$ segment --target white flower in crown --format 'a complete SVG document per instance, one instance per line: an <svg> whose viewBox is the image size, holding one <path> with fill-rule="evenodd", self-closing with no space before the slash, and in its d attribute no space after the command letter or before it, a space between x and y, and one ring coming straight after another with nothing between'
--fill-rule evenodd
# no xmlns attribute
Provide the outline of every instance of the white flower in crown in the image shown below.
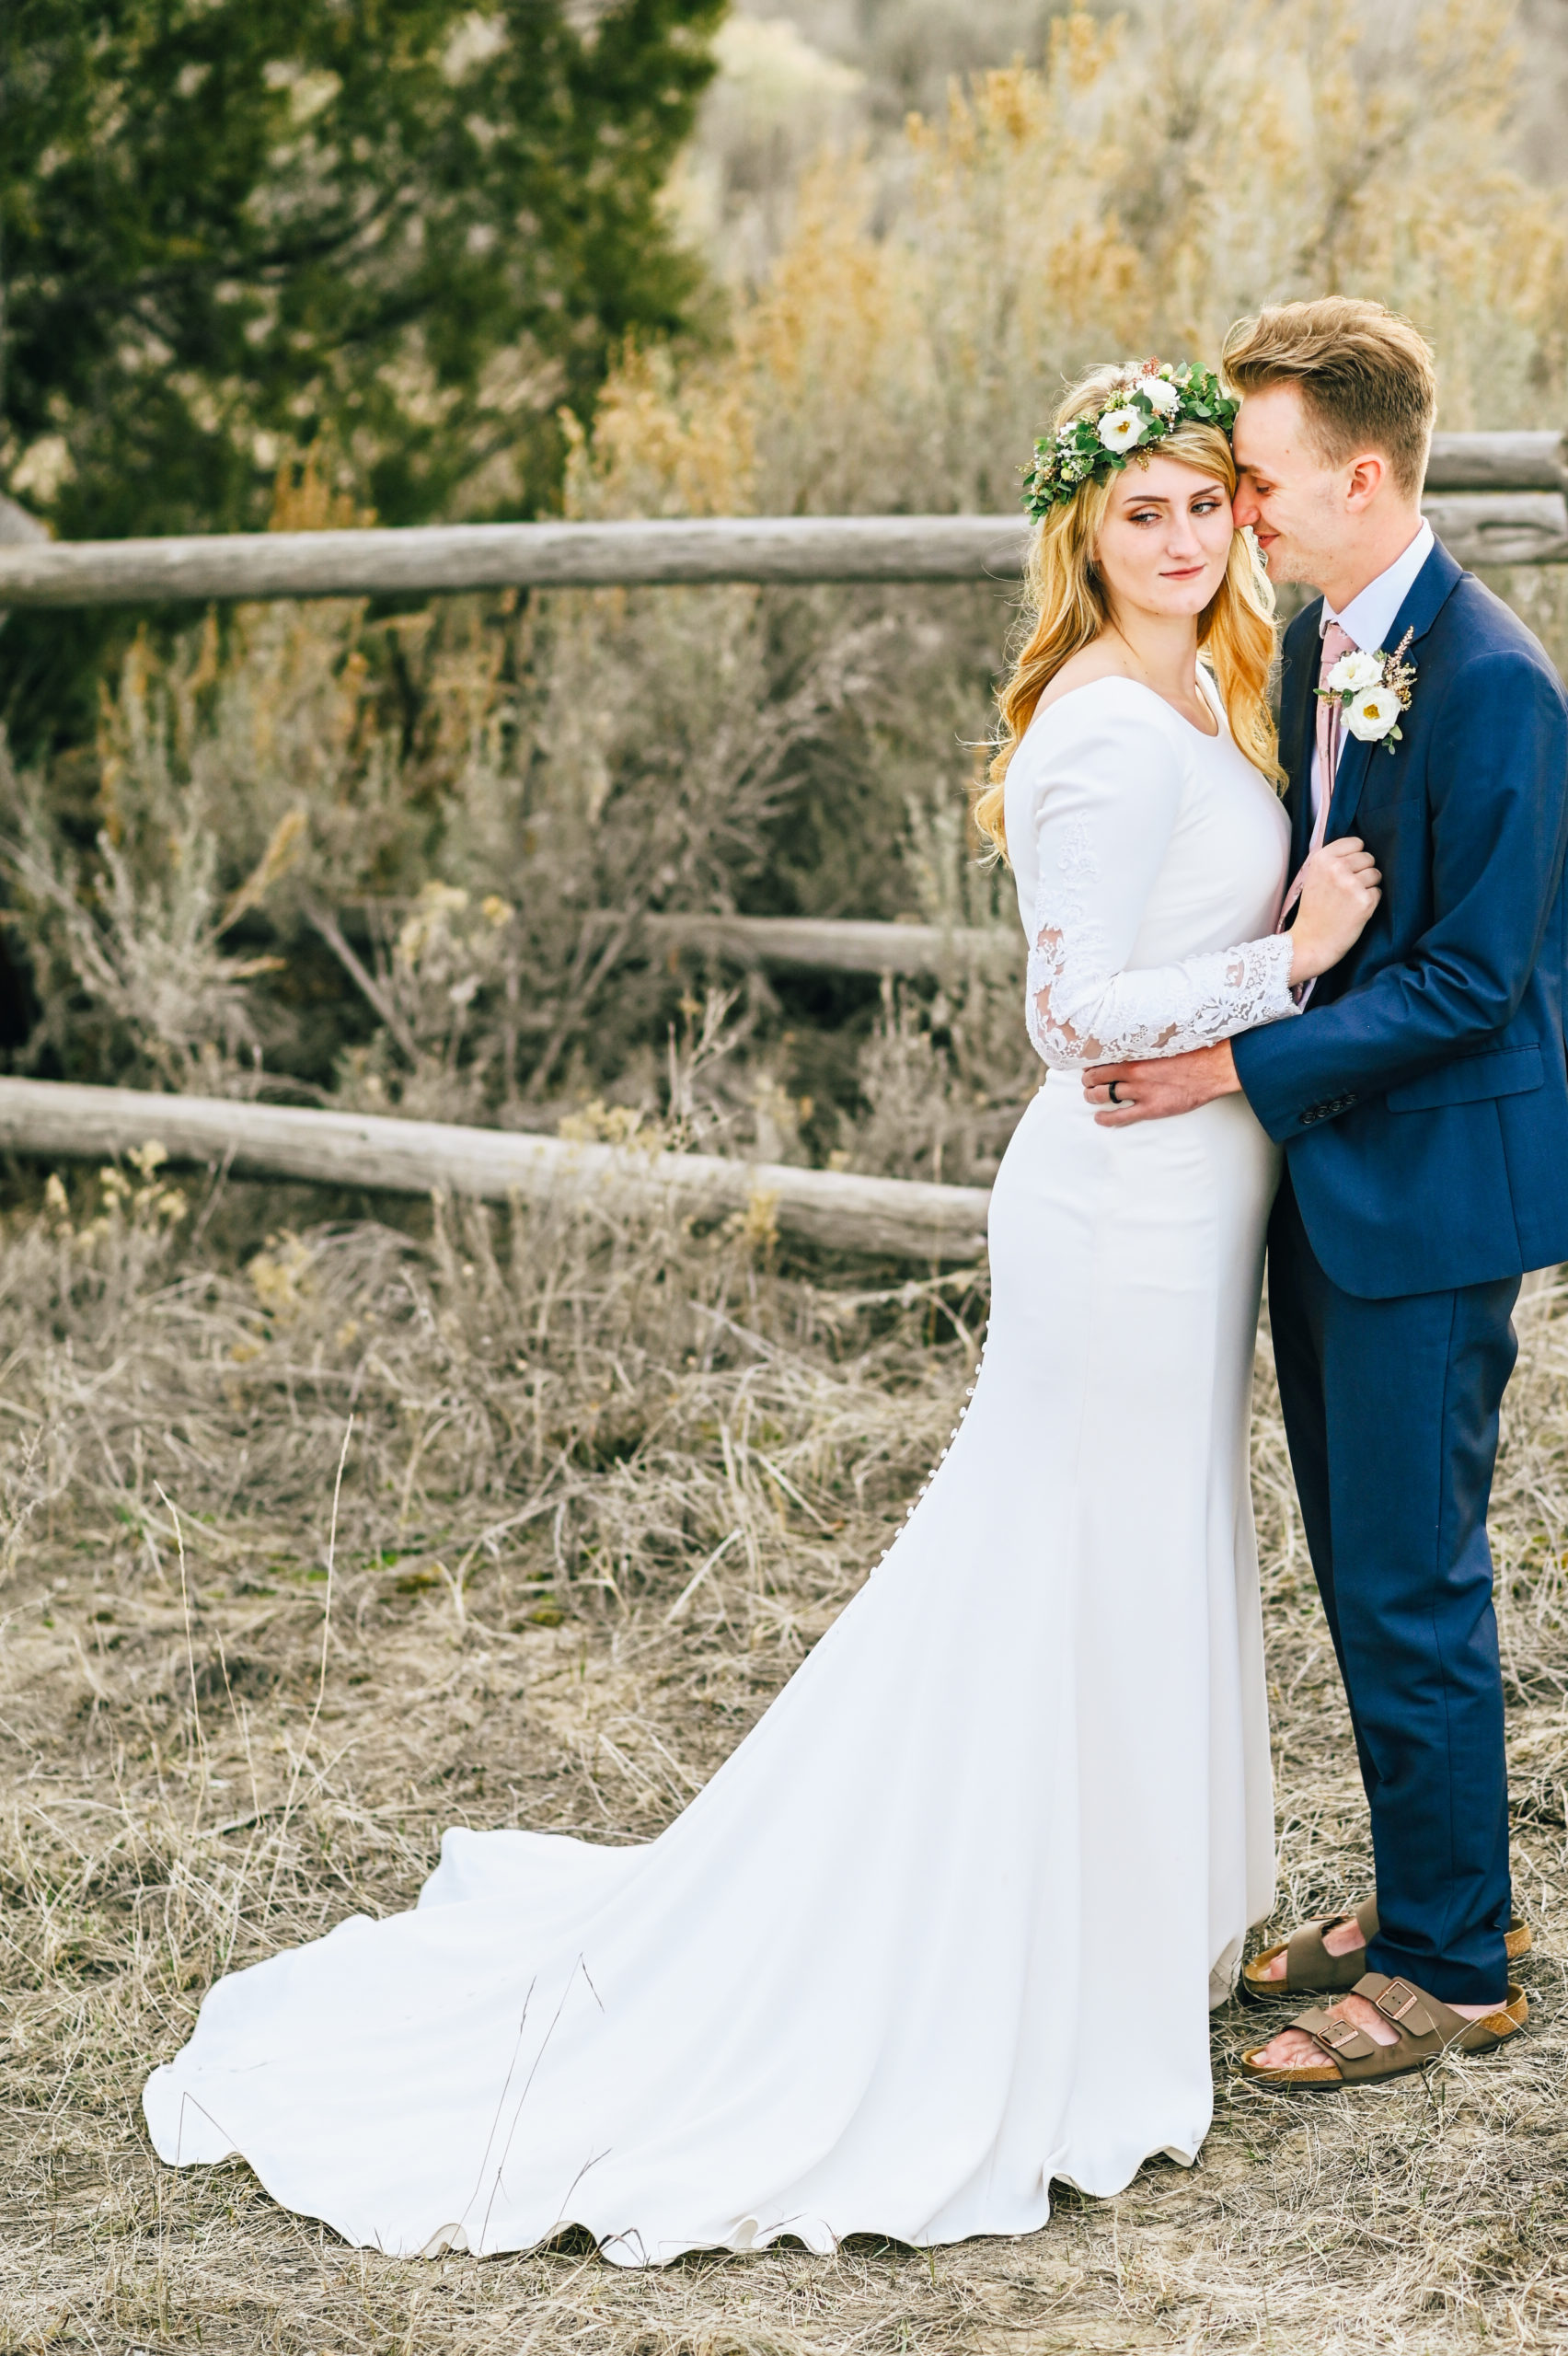
<svg viewBox="0 0 1568 2356"><path fill-rule="evenodd" d="M1384 660L1380 654L1354 648L1337 662L1328 675L1325 685L1335 694L1357 696L1363 689L1382 685Z"/></svg>
<svg viewBox="0 0 1568 2356"><path fill-rule="evenodd" d="M1178 409L1181 399L1180 390L1168 377L1152 374L1140 378L1136 387L1162 417L1168 418Z"/></svg>
<svg viewBox="0 0 1568 2356"><path fill-rule="evenodd" d="M1126 406L1112 410L1100 419L1097 429L1099 439L1105 447L1113 452L1122 452L1136 446L1144 434L1144 420L1134 407Z"/></svg>
<svg viewBox="0 0 1568 2356"><path fill-rule="evenodd" d="M1382 665L1378 664L1375 675L1379 683L1355 691L1343 706L1343 723L1355 738L1364 742L1378 742L1395 731L1404 708L1399 696L1392 688L1380 684Z"/></svg>

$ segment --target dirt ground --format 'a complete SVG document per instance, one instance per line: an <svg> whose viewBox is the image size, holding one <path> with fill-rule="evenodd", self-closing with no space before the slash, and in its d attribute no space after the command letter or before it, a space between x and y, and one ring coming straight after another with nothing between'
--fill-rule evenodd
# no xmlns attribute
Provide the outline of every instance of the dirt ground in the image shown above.
<svg viewBox="0 0 1568 2356"><path fill-rule="evenodd" d="M1117 2200L1063 2196L1043 2234L925 2252L856 2240L825 2261L799 2251L688 2258L656 2274L615 2270L581 2242L495 2260L387 2261L273 2206L241 2164L176 2174L153 2159L137 2107L145 2071L179 2047L213 1976L341 1919L409 1904L447 1824L526 1825L622 1841L655 1831L732 1746L866 1572L947 1430L985 1313L978 1278L874 1284L772 1266L767 1241L484 1220L302 1225L312 1206L254 1191L186 1202L150 1168L135 1182L18 1201L0 1246L0 1374L6 1549L0 1559L0 1998L5 2024L0 2348L654 2356L805 2356L805 2350L1424 2350L1568 2344L1564 1547L1568 1547L1568 1289L1546 1287L1526 1302L1493 1523L1510 1707L1517 1901L1535 1927L1531 2030L1514 2050L1362 2096L1267 2096L1239 2081L1232 2059L1260 2017L1235 2006L1215 2016L1216 2125L1197 2167L1152 2163ZM1258 1390L1255 1483L1264 1553L1281 1838L1280 1923L1363 1895L1368 1857L1345 1720L1290 1497L1264 1344ZM691 1578L726 1536L732 1542L676 1611Z"/></svg>

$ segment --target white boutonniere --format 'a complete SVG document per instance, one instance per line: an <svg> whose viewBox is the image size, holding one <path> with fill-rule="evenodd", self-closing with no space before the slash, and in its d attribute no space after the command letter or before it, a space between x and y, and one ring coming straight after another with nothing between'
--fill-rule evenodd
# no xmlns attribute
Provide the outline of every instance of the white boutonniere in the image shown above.
<svg viewBox="0 0 1568 2356"><path fill-rule="evenodd" d="M1382 744L1390 756L1401 736L1399 719L1410 707L1416 676L1415 666L1403 659L1415 632L1410 629L1395 652L1354 650L1341 658L1330 672L1325 684L1314 691L1320 699L1341 706L1343 725L1360 741Z"/></svg>

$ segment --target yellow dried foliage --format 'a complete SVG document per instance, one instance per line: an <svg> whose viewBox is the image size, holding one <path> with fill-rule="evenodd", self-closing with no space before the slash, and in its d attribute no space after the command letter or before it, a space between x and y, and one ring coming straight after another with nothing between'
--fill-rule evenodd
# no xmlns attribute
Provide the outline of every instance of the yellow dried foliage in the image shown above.
<svg viewBox="0 0 1568 2356"><path fill-rule="evenodd" d="M313 1255L310 1246L294 1232L287 1230L269 1239L265 1248L251 1258L246 1271L259 1308L275 1328L288 1324L297 1314L312 1289L310 1273Z"/></svg>
<svg viewBox="0 0 1568 2356"><path fill-rule="evenodd" d="M596 1097L583 1103L577 1111L561 1116L557 1123L557 1135L564 1140L576 1143L602 1143L619 1147L638 1143L644 1150L658 1152L665 1141L656 1124L643 1135L645 1115L640 1108L625 1105L607 1105Z"/></svg>
<svg viewBox="0 0 1568 2356"><path fill-rule="evenodd" d="M1136 36L1077 9L1055 20L1043 69L1016 64L953 87L940 121L911 117L892 150L824 155L798 189L792 235L762 282L738 296L730 341L718 358L631 352L607 387L591 444L579 436L571 460L571 513L862 512L1011 507L1028 443L1053 410L1063 375L1088 362L1153 351L1212 359L1228 321L1262 303L1341 290L1378 297L1413 314L1438 346L1447 426L1531 424L1546 414L1563 371L1568 215L1560 191L1532 189L1500 161L1517 73L1508 0L1453 0L1399 17L1343 0L1285 8L1275 0L1170 0Z"/></svg>
<svg viewBox="0 0 1568 2356"><path fill-rule="evenodd" d="M168 1158L166 1148L155 1140L125 1157L143 1182L135 1186L115 1164L105 1165L97 1172L99 1207L95 1215L76 1221L66 1185L57 1171L50 1172L43 1192L43 1226L73 1259L90 1264L100 1246L129 1247L135 1265L145 1267L186 1216L190 1206L183 1191L157 1175Z"/></svg>

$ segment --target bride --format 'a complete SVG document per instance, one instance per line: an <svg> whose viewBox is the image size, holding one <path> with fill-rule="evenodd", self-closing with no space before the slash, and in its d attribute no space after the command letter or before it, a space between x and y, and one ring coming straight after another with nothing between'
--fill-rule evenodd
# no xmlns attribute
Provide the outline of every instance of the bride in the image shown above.
<svg viewBox="0 0 1568 2356"><path fill-rule="evenodd" d="M972 1403L884 1561L739 1749L657 1841L622 1849L523 1831L450 1831L414 1911L363 1918L218 1982L185 2050L153 2074L143 2099L157 2154L178 2165L242 2155L279 2201L387 2253L520 2250L575 2223L628 2266L794 2236L819 2252L857 2230L922 2245L1040 2228L1054 2179L1112 2195L1156 2152L1191 2162L1213 2114L1206 2013L1231 1991L1247 1932L1273 1905L1272 1807L1258 1589L1246 1457L1251 1357L1276 1153L1238 1093L1173 1119L1127 1126L1089 1105L1077 1076L1037 1093L1013 1137L991 1199L992 1317ZM1353 841L1317 855L1290 933L1275 932L1288 847L1266 700L1273 599L1232 512L1231 404L1204 370L1148 366L1091 373L1070 394L1031 475L1032 629L1002 695L1003 731L978 824L1010 860L1030 946L1027 1024L1051 1072L1187 1049L1294 1013L1293 988L1339 960L1376 906L1377 873Z"/></svg>

